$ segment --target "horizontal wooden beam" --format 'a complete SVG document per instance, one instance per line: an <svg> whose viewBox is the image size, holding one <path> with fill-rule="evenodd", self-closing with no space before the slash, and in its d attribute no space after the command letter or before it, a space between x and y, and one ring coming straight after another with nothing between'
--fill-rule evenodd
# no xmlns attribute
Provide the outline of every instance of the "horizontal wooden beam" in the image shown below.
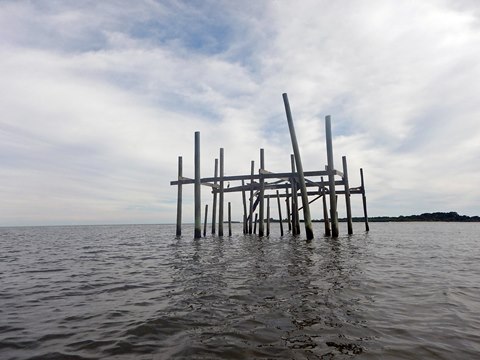
<svg viewBox="0 0 480 360"><path fill-rule="evenodd" d="M298 173L285 172L287 173L271 173L248 175L241 175L225 176L223 177L224 181L237 181L255 179L253 180L258 180L262 177L264 179L287 179L293 177L298 178ZM307 171L303 173L307 177L320 176L328 176L330 172L326 171ZM194 179L184 178L180 180L171 181L169 185L175 185L182 184L182 185L194 183ZM201 184L214 181L219 179L214 177L201 178ZM333 172L335 176L336 175L342 176L338 170L334 170Z"/></svg>

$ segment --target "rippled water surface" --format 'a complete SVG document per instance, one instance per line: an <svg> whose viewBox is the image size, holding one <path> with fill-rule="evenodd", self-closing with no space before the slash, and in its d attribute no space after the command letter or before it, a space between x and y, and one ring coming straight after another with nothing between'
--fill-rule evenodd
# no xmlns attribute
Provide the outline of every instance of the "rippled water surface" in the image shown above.
<svg viewBox="0 0 480 360"><path fill-rule="evenodd" d="M174 226L158 225L44 227L0 228L0 359L349 359L480 359L480 223L373 223L367 235L358 223L353 236L341 236L337 241L321 236L321 224L315 224L316 239L308 244L303 237L278 236L274 228L271 237L242 236L240 227L235 228L233 237L209 237L196 241L192 240L193 229L185 226L182 238L174 238Z"/></svg>

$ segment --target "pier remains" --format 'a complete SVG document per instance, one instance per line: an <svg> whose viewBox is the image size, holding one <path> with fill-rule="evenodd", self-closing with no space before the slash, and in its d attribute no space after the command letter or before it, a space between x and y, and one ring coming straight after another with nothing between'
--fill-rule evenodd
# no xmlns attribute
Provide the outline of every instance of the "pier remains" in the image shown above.
<svg viewBox="0 0 480 360"><path fill-rule="evenodd" d="M342 171L335 169L330 115L325 117L326 146L327 158L325 170L304 171L287 93L283 93L283 99L293 152L290 159L291 171L275 173L266 170L264 149L260 149L260 168L255 174L255 161L251 161L250 174L228 176L224 176L224 148L219 149L219 158L214 161L214 176L202 178L200 172L200 132L195 132L194 143L194 179L184 177L182 156L178 156L178 178L169 184L177 186L177 208L176 235L181 236L183 186L194 184L194 238L202 238L201 211L201 186L211 187L213 196L212 203L211 234L216 234L217 214L218 207L218 236L224 236L224 193L240 192L242 197L243 211L243 234L256 234L258 225L258 237L270 236L270 199L274 197L277 201L281 237L284 235L281 198L285 199L286 215L289 232L294 235L300 235L300 225L299 210L303 211L303 220L307 241L314 238L310 208L310 204L321 198L325 226L324 235L336 238L339 234L337 204L339 195L345 196L347 223L347 230L349 235L353 234L351 203L351 195L360 194L362 199L365 230L369 231L363 169L360 169L361 186L350 188L346 156L342 156ZM231 217L231 202L228 202L228 234L232 236ZM202 236L206 236L208 207L206 203ZM238 185L225 188L225 182L231 183L240 182ZM302 203L299 207L299 197Z"/></svg>

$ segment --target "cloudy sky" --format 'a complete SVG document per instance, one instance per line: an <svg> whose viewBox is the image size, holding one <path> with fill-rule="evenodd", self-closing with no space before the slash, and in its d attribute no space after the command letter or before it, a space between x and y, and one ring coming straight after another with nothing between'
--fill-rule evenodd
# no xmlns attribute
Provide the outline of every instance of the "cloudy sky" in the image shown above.
<svg viewBox="0 0 480 360"><path fill-rule="evenodd" d="M473 0L433 0L415 1L377 0L355 1L153 1L1 0L0 7L0 225L135 223L171 223L175 222L176 188L168 183L177 177L177 156L184 156L184 176L193 177L193 132L201 131L202 153L202 176L212 176L214 161L220 147L225 147L226 175L250 173L250 160L258 162L260 146L265 149L266 168L271 171L289 171L291 146L281 93L288 92L305 170L323 169L326 162L324 126L325 115L332 115L336 168L341 168L341 155L347 155L352 186L359 186L359 168L364 167L370 215L404 215L436 211L454 211L469 215L480 215L480 2ZM193 186L184 188L184 222L192 222ZM225 200L234 202L234 217L240 219L239 195L228 194ZM353 197L354 215L361 216L361 198ZM320 204L314 203L313 218L320 218ZM207 187L202 192L202 200L212 203Z"/></svg>

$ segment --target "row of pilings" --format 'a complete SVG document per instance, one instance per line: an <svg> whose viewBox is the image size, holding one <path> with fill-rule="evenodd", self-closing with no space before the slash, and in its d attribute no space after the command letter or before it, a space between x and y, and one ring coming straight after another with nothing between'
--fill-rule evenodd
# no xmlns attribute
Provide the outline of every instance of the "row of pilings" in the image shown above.
<svg viewBox="0 0 480 360"><path fill-rule="evenodd" d="M300 226L299 211L302 210L306 236L308 241L314 238L310 209L310 203L322 198L325 232L325 236L339 237L337 204L339 195L345 195L348 235L353 234L351 203L351 194L362 194L364 222L366 231L369 231L363 169L360 169L361 186L350 188L346 156L342 156L342 172L334 168L331 116L325 116L327 163L324 170L304 172L289 102L287 94L283 94L283 98L293 151L290 158L291 172L273 173L266 170L264 149L260 149L260 167L257 175L255 171L255 161L251 161L250 174L244 175L224 176L224 149L220 147L219 158L214 160L214 177L201 178L200 169L200 132L195 132L194 157L194 179L183 177L183 161L181 156L178 157L178 179L170 183L177 186L177 212L176 235L181 236L183 185L194 184L194 238L202 238L201 199L201 186L210 186L213 196L211 222L211 233L224 237L224 194L228 192L241 192L243 207L243 234L256 234L258 225L258 237L268 236L270 231L270 199L276 198L278 210L281 237L284 233L280 198L285 198L288 229L294 236L300 234ZM204 215L203 236L207 235L208 205L205 205ZM231 217L231 203L228 202L228 234L232 236ZM230 182L241 181L241 185L225 188L225 182ZM328 212L327 197L328 195L330 208ZM302 202L300 207L298 200L299 194ZM218 221L216 219L218 204ZM286 192L280 195L282 189ZM340 190L335 188L341 186Z"/></svg>

